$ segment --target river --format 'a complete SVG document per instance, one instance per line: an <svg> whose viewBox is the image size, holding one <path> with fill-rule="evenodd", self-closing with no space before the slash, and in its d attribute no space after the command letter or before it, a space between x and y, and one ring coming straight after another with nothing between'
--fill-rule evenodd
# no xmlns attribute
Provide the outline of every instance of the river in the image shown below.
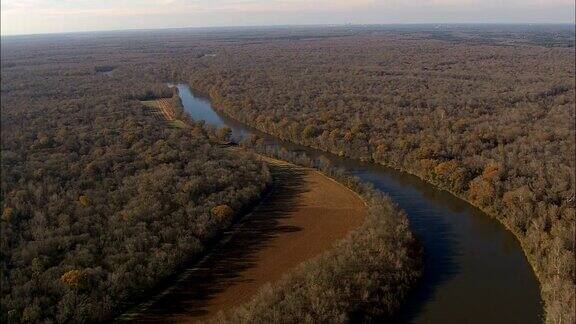
<svg viewBox="0 0 576 324"><path fill-rule="evenodd" d="M332 165L343 168L386 193L407 213L413 231L421 240L425 254L423 278L400 310L396 323L543 323L543 313L538 282L517 240L500 223L466 202L412 175L379 165L340 157L314 149L286 142L222 115L213 109L208 99L193 94L187 85L177 84L184 108L196 121L203 120L208 124L218 127L229 126L232 130L232 137L237 141L250 134L256 134L263 138L266 144L294 151L302 151L315 158L323 156L331 161Z"/></svg>

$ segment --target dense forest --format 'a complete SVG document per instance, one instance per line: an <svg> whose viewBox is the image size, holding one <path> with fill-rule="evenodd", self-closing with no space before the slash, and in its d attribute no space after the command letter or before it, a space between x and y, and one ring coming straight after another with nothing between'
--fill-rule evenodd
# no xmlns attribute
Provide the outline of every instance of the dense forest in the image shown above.
<svg viewBox="0 0 576 324"><path fill-rule="evenodd" d="M226 204L236 211L258 198L269 176L265 168L247 156L235 156L211 144L211 131L197 124L192 131L164 127L145 114L137 101L173 95L163 83L181 81L210 96L218 109L261 130L289 140L345 156L380 163L413 173L459 196L497 218L518 237L540 281L548 323L574 323L575 243L575 82L573 26L539 26L445 27L431 26L383 28L363 27L186 30L16 37L2 42L1 104L2 148L2 319L37 321L101 320L116 311L117 303L150 287L184 261L186 255L194 254L230 220L211 216L213 207ZM290 288L295 279L288 279L279 287L265 293L237 319L258 314L267 301Z"/></svg>
<svg viewBox="0 0 576 324"><path fill-rule="evenodd" d="M246 208L257 201L269 181L268 169L249 155L229 152L210 141L211 133L198 124L186 128L171 128L147 114L138 100L172 96L172 89L145 76L113 78L114 69L105 62L94 62L89 55L114 56L114 49L104 49L106 55L87 45L77 49L25 42L21 44L2 44L1 129L2 184L1 189L1 322L90 322L107 320L126 305L203 252L206 246Z"/></svg>
<svg viewBox="0 0 576 324"><path fill-rule="evenodd" d="M575 174L575 83L573 30L554 26L537 31L511 29L507 34L497 29L483 33L472 30L427 33L419 30L382 31L370 30L349 34L327 33L325 38L299 35L238 38L209 46L212 55L181 58L170 63L164 72L167 78L186 80L193 88L210 95L218 110L261 130L288 140L346 156L388 165L417 175L463 198L497 218L517 236L540 280L548 322L574 323Z"/></svg>

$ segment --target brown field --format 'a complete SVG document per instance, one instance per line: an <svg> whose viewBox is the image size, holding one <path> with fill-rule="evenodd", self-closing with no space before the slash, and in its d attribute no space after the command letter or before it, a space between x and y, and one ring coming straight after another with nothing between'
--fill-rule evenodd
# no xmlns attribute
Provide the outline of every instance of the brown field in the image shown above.
<svg viewBox="0 0 576 324"><path fill-rule="evenodd" d="M184 276L176 284L147 304L121 318L138 322L195 322L208 319L221 311L225 311L250 300L264 284L278 280L287 272L306 260L314 257L331 248L335 242L345 237L347 233L361 225L367 212L366 205L358 195L346 187L314 170L298 167L282 161L266 158L274 177L274 187L269 196L240 224L203 260L195 267L186 271Z"/></svg>
<svg viewBox="0 0 576 324"><path fill-rule="evenodd" d="M183 127L183 122L176 119L174 112L173 104L169 98L160 98L160 99L145 101L140 102L145 106L144 109L145 114L153 116L157 121L169 122L172 126L179 127Z"/></svg>

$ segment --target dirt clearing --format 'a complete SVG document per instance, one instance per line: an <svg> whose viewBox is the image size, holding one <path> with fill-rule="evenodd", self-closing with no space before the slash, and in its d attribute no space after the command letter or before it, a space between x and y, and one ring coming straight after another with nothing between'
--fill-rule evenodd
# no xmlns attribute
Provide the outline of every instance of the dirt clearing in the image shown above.
<svg viewBox="0 0 576 324"><path fill-rule="evenodd" d="M176 118L174 110L174 104L171 98L163 98L159 99L146 101L140 101L144 106L144 110L145 114L151 115L158 121L168 122L171 126L178 127L183 127L184 123Z"/></svg>
<svg viewBox="0 0 576 324"><path fill-rule="evenodd" d="M232 234L215 248L213 252L194 268L188 269L183 277L171 288L129 317L137 322L194 322L203 320L250 300L265 283L279 280L283 275L305 260L312 258L332 247L335 242L345 237L347 233L361 225L368 211L362 199L346 187L314 170L298 167L285 162L266 158L274 177L274 188L268 197L234 229Z"/></svg>

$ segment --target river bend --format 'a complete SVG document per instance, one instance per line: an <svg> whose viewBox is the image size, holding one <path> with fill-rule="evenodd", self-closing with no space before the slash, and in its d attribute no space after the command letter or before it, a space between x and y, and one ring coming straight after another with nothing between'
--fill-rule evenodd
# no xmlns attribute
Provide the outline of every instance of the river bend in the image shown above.
<svg viewBox="0 0 576 324"><path fill-rule="evenodd" d="M402 323L542 323L543 313L538 282L517 240L500 223L466 202L412 175L379 165L341 157L284 141L220 114L212 108L209 99L195 95L186 84L176 84L184 107L193 119L218 127L229 126L232 130L232 136L236 141L255 133L265 140L266 145L280 147L293 151L302 151L315 158L323 156L331 161L332 165L343 168L386 193L406 212L411 224L411 228L423 244L425 256L425 268L422 280L402 308L396 321Z"/></svg>

